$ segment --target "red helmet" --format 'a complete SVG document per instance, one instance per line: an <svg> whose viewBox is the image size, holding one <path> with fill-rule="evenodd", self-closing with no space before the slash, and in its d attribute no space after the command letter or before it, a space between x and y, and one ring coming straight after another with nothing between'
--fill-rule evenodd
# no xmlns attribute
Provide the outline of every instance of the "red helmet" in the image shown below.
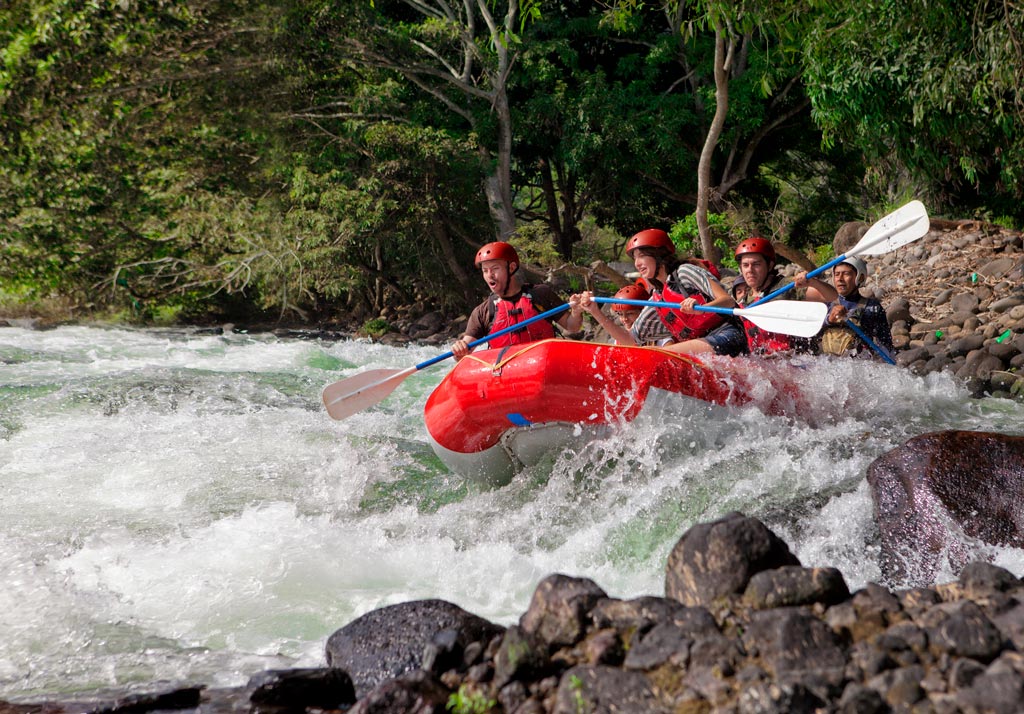
<svg viewBox="0 0 1024 714"><path fill-rule="evenodd" d="M620 299L639 300L648 300L650 297L648 290L640 283L635 283L623 287L615 293L614 298ZM612 310L616 312L627 312L640 309L639 306L624 304L612 304Z"/></svg>
<svg viewBox="0 0 1024 714"><path fill-rule="evenodd" d="M753 253L762 255L770 264L776 262L776 253L770 241L763 238L754 236L744 240L736 247L735 256L738 259L742 254Z"/></svg>
<svg viewBox="0 0 1024 714"><path fill-rule="evenodd" d="M640 247L664 250L668 255L675 254L675 246L666 232L660 229L647 229L637 233L630 238L626 245L626 253L631 257L634 250Z"/></svg>
<svg viewBox="0 0 1024 714"><path fill-rule="evenodd" d="M475 267L479 268L482 262L492 260L502 260L508 263L515 263L517 270L520 264L519 256L513 246L506 242L498 241L489 243L481 247L478 251L475 258ZM515 272L513 269L509 272Z"/></svg>

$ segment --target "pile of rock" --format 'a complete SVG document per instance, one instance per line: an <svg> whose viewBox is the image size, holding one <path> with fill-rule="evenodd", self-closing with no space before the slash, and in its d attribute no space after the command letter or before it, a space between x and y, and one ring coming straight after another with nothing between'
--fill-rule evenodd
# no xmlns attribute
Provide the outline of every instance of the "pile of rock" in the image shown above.
<svg viewBox="0 0 1024 714"><path fill-rule="evenodd" d="M895 591L873 584L851 594L841 573L833 568L804 568L783 541L759 520L732 512L718 520L693 527L676 544L666 566L665 597L611 598L592 580L556 574L543 579L518 623L504 629L441 599L409 602L374 610L335 632L326 645L328 668L264 671L240 689L170 688L148 694L78 703L0 704L2 714L70 714L74 712L217 711L386 713L571 714L590 712L756 714L927 712L931 713L998 714L1020 712L1024 698L1024 582L1000 567L978 562L969 564L954 583Z"/></svg>
<svg viewBox="0 0 1024 714"><path fill-rule="evenodd" d="M953 222L933 218L930 231L924 237L889 254L867 259L871 270L863 291L879 299L886 307L898 353L897 362L919 374L947 370L964 380L973 394L1024 398L1024 317L1024 241L1020 232L971 221ZM854 244L867 224L848 224L837 234L835 247L838 255Z"/></svg>

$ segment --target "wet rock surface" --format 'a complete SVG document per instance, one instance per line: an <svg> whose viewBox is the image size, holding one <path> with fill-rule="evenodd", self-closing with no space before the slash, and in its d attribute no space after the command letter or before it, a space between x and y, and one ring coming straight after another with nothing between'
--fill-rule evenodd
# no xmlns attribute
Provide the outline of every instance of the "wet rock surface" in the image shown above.
<svg viewBox="0 0 1024 714"><path fill-rule="evenodd" d="M961 570L970 556L970 543L979 541L992 545L1024 547L1024 437L965 431L945 431L918 436L876 459L869 467L867 477L872 493L876 521L881 535L881 563L883 575L893 581L926 584L935 580L942 559L955 572Z"/></svg>

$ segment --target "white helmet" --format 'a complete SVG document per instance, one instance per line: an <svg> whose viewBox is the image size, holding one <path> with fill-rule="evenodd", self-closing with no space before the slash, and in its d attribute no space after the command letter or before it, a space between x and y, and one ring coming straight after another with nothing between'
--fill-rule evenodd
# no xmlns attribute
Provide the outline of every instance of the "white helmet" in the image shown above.
<svg viewBox="0 0 1024 714"><path fill-rule="evenodd" d="M846 258L838 264L841 265L846 264L854 268L857 274L857 284L861 285L866 278L868 272L866 263L860 258L851 256Z"/></svg>

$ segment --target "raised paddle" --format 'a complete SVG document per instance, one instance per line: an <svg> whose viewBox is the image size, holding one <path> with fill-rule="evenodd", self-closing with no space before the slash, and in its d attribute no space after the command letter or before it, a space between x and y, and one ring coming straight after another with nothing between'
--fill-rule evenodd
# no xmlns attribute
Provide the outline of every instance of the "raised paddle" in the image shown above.
<svg viewBox="0 0 1024 714"><path fill-rule="evenodd" d="M416 372L453 356L453 352L449 351L413 366L403 369L377 369L369 370L328 385L323 391L322 398L328 414L334 419L341 420L380 402L388 396L405 379ZM550 318L569 308L569 304L565 303L557 307L469 343L468 347L473 348L498 337L518 330L540 320Z"/></svg>
<svg viewBox="0 0 1024 714"><path fill-rule="evenodd" d="M924 205L920 201L916 200L908 203L874 223L857 244L844 254L809 272L806 277L812 278L841 263L847 258L862 255L880 255L885 254L916 240L928 232L930 221ZM794 283L789 283L749 305L747 309L761 305L780 296L794 287Z"/></svg>
<svg viewBox="0 0 1024 714"><path fill-rule="evenodd" d="M827 312L826 303L807 301L775 301L770 304L756 307L740 308L724 308L701 305L693 306L696 311L738 316L750 321L760 328L766 331L802 337L811 337L820 331ZM593 301L599 303L621 304L680 309L682 303L595 297Z"/></svg>

